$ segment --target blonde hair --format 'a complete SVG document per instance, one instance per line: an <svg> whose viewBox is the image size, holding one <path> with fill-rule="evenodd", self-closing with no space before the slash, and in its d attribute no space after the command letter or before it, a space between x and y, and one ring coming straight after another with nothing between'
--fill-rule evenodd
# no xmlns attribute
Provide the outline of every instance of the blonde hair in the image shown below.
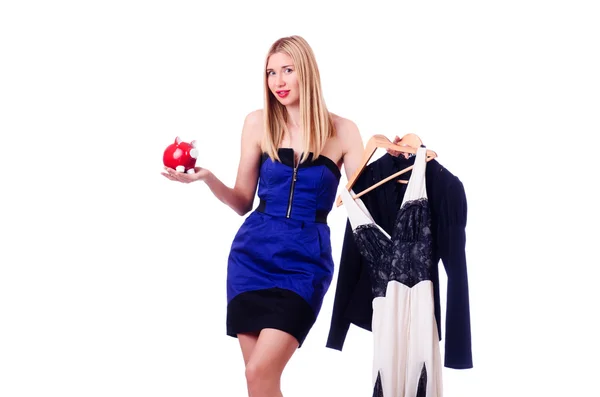
<svg viewBox="0 0 600 397"><path fill-rule="evenodd" d="M267 67L270 56L276 53L283 53L290 57L294 64L299 86L299 105L301 125L304 139L302 161L307 159L309 152L313 152L313 159L318 158L322 151L329 137L335 134L333 119L326 106L322 93L319 71L313 51L305 39L299 36L291 36L278 39L271 46L265 59L265 71ZM288 118L287 109L274 96L268 86L268 74L264 73L264 120L265 132L262 143L262 149L270 158L280 160L277 151L287 129L286 124Z"/></svg>

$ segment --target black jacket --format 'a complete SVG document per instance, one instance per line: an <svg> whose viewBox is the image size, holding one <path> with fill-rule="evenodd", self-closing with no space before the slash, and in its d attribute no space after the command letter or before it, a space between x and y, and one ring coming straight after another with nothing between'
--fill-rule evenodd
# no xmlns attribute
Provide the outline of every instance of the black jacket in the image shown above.
<svg viewBox="0 0 600 397"><path fill-rule="evenodd" d="M433 263L437 265L441 258L448 279L447 288L445 335L445 352L444 365L449 368L462 369L473 368L472 362L468 282L465 251L466 237L467 205L465 192L462 182L435 160L427 162L426 173L426 187L430 207L434 245L433 250ZM363 259L355 243L349 221L347 222L341 255L331 323L327 344L329 348L341 350L351 323L367 330L371 331L372 309L373 296L367 262ZM407 185L391 180L360 197L377 224L391 234L396 214L400 207ZM368 165L354 185L353 191L357 193L398 171L413 164L415 158L406 159L402 156L396 157L387 154ZM438 265L432 269L432 279L434 287L435 315L441 340L442 336ZM398 178L409 180L410 171Z"/></svg>

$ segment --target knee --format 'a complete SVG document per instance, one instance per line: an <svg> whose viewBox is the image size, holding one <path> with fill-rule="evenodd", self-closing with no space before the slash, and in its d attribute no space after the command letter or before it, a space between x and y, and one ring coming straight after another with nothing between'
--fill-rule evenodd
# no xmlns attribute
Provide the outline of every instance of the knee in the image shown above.
<svg viewBox="0 0 600 397"><path fill-rule="evenodd" d="M249 386L252 385L256 385L260 383L260 381L266 377L266 371L264 367L250 363L246 367L245 372L246 380Z"/></svg>
<svg viewBox="0 0 600 397"><path fill-rule="evenodd" d="M278 379L269 370L266 366L254 364L250 362L246 367L245 374L248 387L251 395L259 396L264 395L274 388L277 388Z"/></svg>

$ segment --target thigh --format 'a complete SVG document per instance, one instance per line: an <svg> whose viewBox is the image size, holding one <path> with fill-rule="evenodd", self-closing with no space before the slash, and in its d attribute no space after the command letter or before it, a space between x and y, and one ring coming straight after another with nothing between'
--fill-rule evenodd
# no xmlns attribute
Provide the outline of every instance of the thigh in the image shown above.
<svg viewBox="0 0 600 397"><path fill-rule="evenodd" d="M257 342L258 338L258 333L241 333L237 335L237 336L242 352L243 357L245 365L247 365L253 352Z"/></svg>
<svg viewBox="0 0 600 397"><path fill-rule="evenodd" d="M247 365L274 373L281 374L289 360L297 349L299 344L296 338L289 334L280 330L267 328L262 330L251 353L250 358Z"/></svg>

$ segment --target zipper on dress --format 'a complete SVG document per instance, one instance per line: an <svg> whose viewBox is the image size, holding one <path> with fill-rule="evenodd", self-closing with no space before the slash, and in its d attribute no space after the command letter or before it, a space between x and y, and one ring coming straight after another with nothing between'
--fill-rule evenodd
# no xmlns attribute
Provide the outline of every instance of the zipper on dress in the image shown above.
<svg viewBox="0 0 600 397"><path fill-rule="evenodd" d="M286 216L286 218L290 218L293 198L294 189L297 178L298 165L295 164L294 167L293 172L293 176L290 188L290 192L289 196L288 205ZM294 162L295 160L295 155L294 157Z"/></svg>

